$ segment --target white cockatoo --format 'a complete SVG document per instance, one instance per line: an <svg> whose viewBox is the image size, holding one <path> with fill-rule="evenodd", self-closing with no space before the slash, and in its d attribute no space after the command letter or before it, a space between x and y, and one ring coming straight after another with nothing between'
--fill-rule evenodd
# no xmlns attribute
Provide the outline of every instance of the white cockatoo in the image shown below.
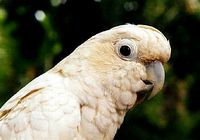
<svg viewBox="0 0 200 140"><path fill-rule="evenodd" d="M0 140L109 140L113 139L117 130L122 123L125 115L127 111L143 101L152 97L162 88L164 81L164 70L162 64L169 60L171 51L169 42L161 32L151 26L143 25L134 25L128 24L115 27L109 30L100 33L92 37L82 44L73 52L54 67L42 75L33 80L18 92L5 103L0 110Z"/></svg>

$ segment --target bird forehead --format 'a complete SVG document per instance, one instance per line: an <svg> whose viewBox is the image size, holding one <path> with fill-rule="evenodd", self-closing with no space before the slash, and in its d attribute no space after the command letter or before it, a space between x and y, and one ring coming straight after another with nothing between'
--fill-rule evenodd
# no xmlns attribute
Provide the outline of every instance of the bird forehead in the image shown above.
<svg viewBox="0 0 200 140"><path fill-rule="evenodd" d="M130 39L132 38L137 40L141 40L141 35L142 37L141 30L135 25L122 25L115 27L110 30L116 33L116 35L118 35L122 38L130 38Z"/></svg>
<svg viewBox="0 0 200 140"><path fill-rule="evenodd" d="M141 29L139 29L134 25L122 25L114 27L109 30L104 31L95 35L88 40L91 41L97 41L102 43L109 42L115 42L121 39L125 39L124 38L128 39L132 39L141 40L142 33L141 35L140 30Z"/></svg>
<svg viewBox="0 0 200 140"><path fill-rule="evenodd" d="M153 27L145 25L135 25L129 24L127 25L122 25L114 27L109 30L102 32L94 36L92 39L95 39L96 41L105 42L109 41L110 42L115 42L122 39L128 39L137 41L141 41L145 43L146 42L151 39L154 39L159 38L163 40L163 41L167 41L167 40L163 34L160 31Z"/></svg>

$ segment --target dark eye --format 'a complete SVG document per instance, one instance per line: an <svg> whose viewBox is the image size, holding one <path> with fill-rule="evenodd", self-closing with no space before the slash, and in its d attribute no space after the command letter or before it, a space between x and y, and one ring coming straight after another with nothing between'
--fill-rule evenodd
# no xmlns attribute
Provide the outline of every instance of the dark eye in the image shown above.
<svg viewBox="0 0 200 140"><path fill-rule="evenodd" d="M130 55L131 53L131 48L129 46L125 45L121 46L119 50L121 55L123 56L127 56L126 57Z"/></svg>
<svg viewBox="0 0 200 140"><path fill-rule="evenodd" d="M137 47L134 41L133 41L129 39L121 39L123 40L119 40L115 45L115 50L118 55L121 59L129 61L129 60L133 60L137 57L137 53L138 53Z"/></svg>

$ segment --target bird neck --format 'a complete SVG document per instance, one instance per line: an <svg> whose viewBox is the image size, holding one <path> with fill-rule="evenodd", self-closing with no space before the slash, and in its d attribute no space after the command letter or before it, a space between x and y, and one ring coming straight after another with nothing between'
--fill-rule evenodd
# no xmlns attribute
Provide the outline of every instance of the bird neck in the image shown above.
<svg viewBox="0 0 200 140"><path fill-rule="evenodd" d="M74 79L76 80L71 80L69 81L74 83L72 85L77 89L72 91L79 91L74 93L76 96L80 104L81 116L81 122L79 128L80 133L81 131L82 136L86 137L86 139L113 139L115 134L116 134L117 130L123 122L125 114L127 110L123 109L118 109L117 110L116 105L109 92L104 86L101 82L93 79L98 77L93 76L81 77ZM80 84L81 82L81 86L79 86Z"/></svg>
<svg viewBox="0 0 200 140"><path fill-rule="evenodd" d="M71 63L65 68L63 68L64 64L60 65L59 64L53 69L64 77L66 81L69 81L69 83L65 85L70 85L69 89L70 88L74 96L75 95L80 105L81 120L80 125L78 129L81 134L81 137L84 137L86 139L109 139L113 139L118 129L122 123L124 119L125 114L127 111L127 106L120 108L117 104L115 98L113 98L113 94L119 94L120 90L116 92L116 91L109 87L110 86L106 83L110 82L102 75L97 75L94 71L89 69L85 70L82 66L84 62L73 61L74 63L68 61L64 61L60 63ZM77 63L79 65L77 68Z"/></svg>

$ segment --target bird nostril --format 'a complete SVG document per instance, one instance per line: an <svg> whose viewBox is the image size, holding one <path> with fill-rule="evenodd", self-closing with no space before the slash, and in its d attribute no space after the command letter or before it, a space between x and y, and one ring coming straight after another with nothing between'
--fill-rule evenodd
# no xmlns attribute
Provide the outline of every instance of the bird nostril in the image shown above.
<svg viewBox="0 0 200 140"><path fill-rule="evenodd" d="M151 81L147 80L141 80L147 85L153 85L153 83Z"/></svg>

